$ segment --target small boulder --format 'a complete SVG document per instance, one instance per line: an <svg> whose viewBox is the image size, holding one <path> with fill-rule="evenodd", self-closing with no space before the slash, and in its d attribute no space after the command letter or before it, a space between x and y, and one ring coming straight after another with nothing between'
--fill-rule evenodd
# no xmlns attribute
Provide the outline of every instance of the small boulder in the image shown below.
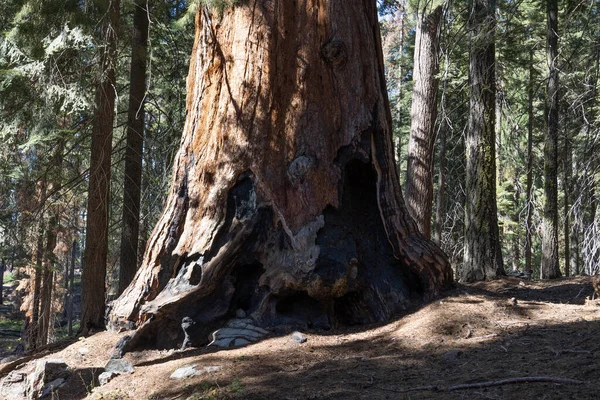
<svg viewBox="0 0 600 400"><path fill-rule="evenodd" d="M22 372L12 371L0 382L0 398L7 399L15 400L22 399L26 399L27 395L28 385L27 378L27 374Z"/></svg>
<svg viewBox="0 0 600 400"><path fill-rule="evenodd" d="M252 319L244 318L238 318L228 321L225 327L217 330L212 333L209 338L210 341L209 346L214 346L222 348L242 347L257 341L269 333L269 332L262 328L253 325Z"/></svg>
<svg viewBox="0 0 600 400"><path fill-rule="evenodd" d="M53 382L55 383L60 379L66 379L70 373L70 370L67 364L62 360L38 360L36 364L35 371L28 377L29 389L29 397L33 399L37 399L41 397L45 391L48 384Z"/></svg>
<svg viewBox="0 0 600 400"><path fill-rule="evenodd" d="M246 318L246 312L242 309L238 309L236 312L236 317L239 318Z"/></svg>
<svg viewBox="0 0 600 400"><path fill-rule="evenodd" d="M202 370L197 370L196 368L196 364L193 365L184 367L183 367L176 370L170 375L170 379L184 379L193 376L197 376L202 374L206 371Z"/></svg>
<svg viewBox="0 0 600 400"><path fill-rule="evenodd" d="M114 372L118 374L130 373L134 373L134 367L128 362L122 359L110 359L104 368L106 372Z"/></svg>
<svg viewBox="0 0 600 400"><path fill-rule="evenodd" d="M57 389L64 385L66 379L62 378L58 378L46 384L44 388L40 397L40 399L43 399L53 395L51 394Z"/></svg>
<svg viewBox="0 0 600 400"><path fill-rule="evenodd" d="M120 374L114 371L109 371L111 372L104 372L100 374L98 378L100 386L102 386L106 384L112 380L112 379Z"/></svg>
<svg viewBox="0 0 600 400"><path fill-rule="evenodd" d="M206 373L212 373L217 372L222 370L222 366L206 366L203 368Z"/></svg>
<svg viewBox="0 0 600 400"><path fill-rule="evenodd" d="M290 339L300 344L303 343L305 343L307 341L307 337L303 334L300 332L297 331L293 332Z"/></svg>

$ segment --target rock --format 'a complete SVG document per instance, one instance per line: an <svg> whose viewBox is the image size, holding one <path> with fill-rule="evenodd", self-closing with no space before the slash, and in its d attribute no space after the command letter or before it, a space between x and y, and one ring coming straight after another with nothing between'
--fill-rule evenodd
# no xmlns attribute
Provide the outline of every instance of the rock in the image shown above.
<svg viewBox="0 0 600 400"><path fill-rule="evenodd" d="M206 366L203 368L206 373L212 373L217 372L222 370L222 366Z"/></svg>
<svg viewBox="0 0 600 400"><path fill-rule="evenodd" d="M78 353L83 356L87 355L89 353L89 349L85 347L82 347L78 349Z"/></svg>
<svg viewBox="0 0 600 400"><path fill-rule="evenodd" d="M193 365L180 368L175 371L170 375L170 379L184 379L193 376L197 376L202 374L206 371L202 370L197 370L196 368L196 364Z"/></svg>
<svg viewBox="0 0 600 400"><path fill-rule="evenodd" d="M122 359L110 359L104 368L106 372L114 372L118 374L129 373L134 372L134 367L128 362Z"/></svg>
<svg viewBox="0 0 600 400"><path fill-rule="evenodd" d="M212 333L209 338L210 341L209 346L214 346L224 348L241 347L257 341L269 333L269 332L262 328L254 326L252 319L244 318L229 320L225 327L217 330Z"/></svg>
<svg viewBox="0 0 600 400"><path fill-rule="evenodd" d="M100 374L98 378L100 386L102 386L106 384L112 380L112 379L120 374L114 371L109 371L111 372L104 372Z"/></svg>
<svg viewBox="0 0 600 400"><path fill-rule="evenodd" d="M54 380L45 385L40 398L42 399L48 397L46 396L51 396L54 391L59 388L65 383L65 379L63 378L58 378Z"/></svg>
<svg viewBox="0 0 600 400"><path fill-rule="evenodd" d="M300 332L297 331L292 333L291 338L294 341L301 344L301 343L305 343L307 341L307 337L303 334Z"/></svg>
<svg viewBox="0 0 600 400"><path fill-rule="evenodd" d="M46 385L54 381L61 379L66 379L70 373L70 370L67 364L62 360L38 360L36 364L35 371L28 377L29 389L29 397L36 400L42 396L46 388Z"/></svg>
<svg viewBox="0 0 600 400"><path fill-rule="evenodd" d="M0 382L0 398L5 399L18 400L27 398L28 383L27 378L27 374L22 372L12 371Z"/></svg>
<svg viewBox="0 0 600 400"><path fill-rule="evenodd" d="M245 318L246 316L246 312L242 309L238 309L236 312L236 317L239 318Z"/></svg>

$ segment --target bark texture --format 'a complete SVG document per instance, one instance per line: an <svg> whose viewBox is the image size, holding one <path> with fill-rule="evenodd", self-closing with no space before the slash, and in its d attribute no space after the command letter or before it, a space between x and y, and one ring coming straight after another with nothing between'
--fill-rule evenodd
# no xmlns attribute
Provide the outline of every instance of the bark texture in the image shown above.
<svg viewBox="0 0 600 400"><path fill-rule="evenodd" d="M560 277L558 242L558 149L559 123L559 73L557 65L558 51L558 5L557 0L547 0L547 59L549 71L546 93L547 130L544 148L544 182L545 202L542 227L542 257L540 273L540 279L551 279Z"/></svg>
<svg viewBox="0 0 600 400"><path fill-rule="evenodd" d="M525 271L530 274L533 274L532 259L532 236L534 228L532 223L533 207L533 169L534 165L533 142L533 134L534 112L533 106L534 90L534 74L535 72L533 60L533 50L530 50L529 57L529 71L528 94L528 119L527 128L528 132L527 137L527 164L526 187L526 199L527 203L526 210L526 226L525 249Z"/></svg>
<svg viewBox="0 0 600 400"><path fill-rule="evenodd" d="M431 232L431 221L433 202L433 177L435 136L435 126L437 115L437 95L439 83L437 76L439 69L438 61L440 22L443 8L439 5L434 11L426 15L422 15L417 26L415 48L413 75L413 98L411 108L411 124L408 150L406 196L406 203L409 213L416 223L420 231L425 237L430 238Z"/></svg>
<svg viewBox="0 0 600 400"><path fill-rule="evenodd" d="M87 210L85 250L81 281L82 285L82 311L80 333L86 335L93 331L105 330L105 285L108 244L108 220L111 167L111 160L115 99L115 74L117 35L120 8L119 0L110 0L108 9L108 13L101 29L102 35L99 39L106 44L101 59L101 73L95 97L95 112L92 133Z"/></svg>
<svg viewBox="0 0 600 400"><path fill-rule="evenodd" d="M125 162L123 211L122 220L123 225L121 238L118 294L122 293L132 280L138 265L139 229L142 171L142 157L144 138L144 122L145 118L144 101L146 90L146 74L148 30L149 25L146 4L146 0L137 0L134 5L132 48L130 75L130 85Z"/></svg>
<svg viewBox="0 0 600 400"><path fill-rule="evenodd" d="M431 298L452 281L452 272L443 252L419 233L402 200L391 141L391 120L384 79L376 1L348 0L286 2L257 0L226 9L221 16L202 8L196 16L196 36L188 79L187 120L174 168L171 190L163 213L150 238L141 268L130 286L115 303L110 320L116 325L139 326L122 350L143 347L176 347L184 339L180 321L187 316L196 322L188 333L196 346L207 341L207 334L241 309L263 326L286 324L326 328L338 323L349 324L382 321L416 301Z"/></svg>
<svg viewBox="0 0 600 400"><path fill-rule="evenodd" d="M464 261L459 271L459 279L466 282L489 279L504 274L504 269L499 236L496 195L495 118L495 0L473 0L470 19L471 40L469 78L471 91L470 102L470 109L466 139L466 197Z"/></svg>

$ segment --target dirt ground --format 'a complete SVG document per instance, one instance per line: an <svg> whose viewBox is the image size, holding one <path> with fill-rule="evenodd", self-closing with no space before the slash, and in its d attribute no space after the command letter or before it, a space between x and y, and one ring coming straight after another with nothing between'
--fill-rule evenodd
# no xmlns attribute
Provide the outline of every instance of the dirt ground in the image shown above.
<svg viewBox="0 0 600 400"><path fill-rule="evenodd" d="M165 351L150 351L128 354L124 357L136 367L132 374L119 376L106 385L94 388L94 381L107 361L111 350L121 334L106 332L81 340L45 357L65 360L74 370L66 385L56 393L55 399L167 399L171 400L224 399L454 399L598 399L600 394L600 302L586 298L592 296L593 290L589 277L579 277L545 282L506 278L490 282L458 286L444 297L386 325L361 327L325 332L304 332L309 340L299 345L287 335L271 337L259 343L235 350L189 349L183 352ZM168 378L176 368L195 364L199 367L220 366L222 370L176 381ZM459 388L453 386L531 377L551 377L556 380L572 379L578 382L506 382L496 386Z"/></svg>

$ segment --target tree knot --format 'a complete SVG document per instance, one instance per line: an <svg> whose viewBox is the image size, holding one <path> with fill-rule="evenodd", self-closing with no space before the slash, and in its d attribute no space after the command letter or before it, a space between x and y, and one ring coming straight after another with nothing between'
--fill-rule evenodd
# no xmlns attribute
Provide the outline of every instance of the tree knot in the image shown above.
<svg viewBox="0 0 600 400"><path fill-rule="evenodd" d="M336 68L342 68L346 64L347 58L347 48L346 44L342 41L338 39L331 39L322 46L321 51L321 55L324 60L331 65Z"/></svg>

